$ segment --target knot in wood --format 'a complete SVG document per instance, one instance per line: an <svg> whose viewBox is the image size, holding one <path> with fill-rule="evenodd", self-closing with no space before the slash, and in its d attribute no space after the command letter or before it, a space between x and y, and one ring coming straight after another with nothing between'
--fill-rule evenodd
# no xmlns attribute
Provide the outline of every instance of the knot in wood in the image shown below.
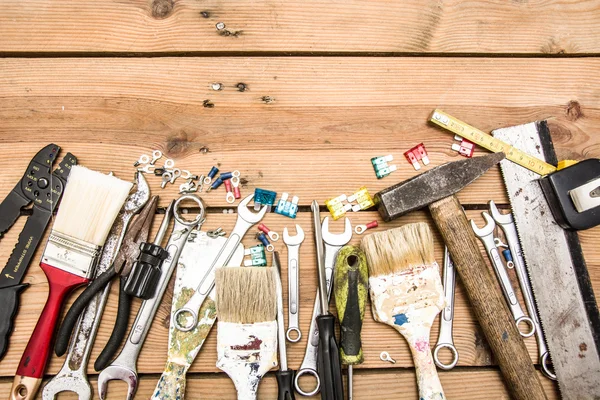
<svg viewBox="0 0 600 400"><path fill-rule="evenodd" d="M163 19L167 17L171 14L174 7L174 0L153 0L152 5L152 16L157 19Z"/></svg>

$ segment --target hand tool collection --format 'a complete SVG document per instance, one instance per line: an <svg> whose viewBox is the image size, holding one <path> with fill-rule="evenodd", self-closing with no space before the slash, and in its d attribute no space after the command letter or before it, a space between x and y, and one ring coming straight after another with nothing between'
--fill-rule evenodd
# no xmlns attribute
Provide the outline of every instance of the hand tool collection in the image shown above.
<svg viewBox="0 0 600 400"><path fill-rule="evenodd" d="M6 353L22 290L29 286L24 276L47 226L56 214L39 264L48 279L49 296L19 363L9 398L16 400L35 399L53 346L57 356L67 355L61 370L43 387L42 398L49 400L68 390L85 400L94 398L86 371L114 278L119 277L118 309L112 332L94 364L98 377L98 397L107 398L109 380L126 381L128 400L133 399L139 386L138 360L163 300L171 302L166 364L151 399L185 399L186 375L216 322L216 366L230 377L240 400L256 400L261 379L274 367L279 400L295 400L295 393L336 400L353 399L353 366L367 362L395 364L393 349L363 352L361 334L369 297L374 320L393 327L405 338L414 361L419 400L446 399L438 371L453 369L460 361L452 333L455 285L458 276L512 397L519 400L548 398L523 339L535 335L538 352L536 363L544 376L556 381L564 399L600 398L600 369L600 317L576 231L600 225L600 159L558 164L545 121L497 130L491 136L437 109L429 121L448 130L471 146L464 159L432 167L423 143L406 153L410 162L426 171L370 196L365 186L351 196L339 195L324 202L334 221L344 216L343 233L329 232L330 216L321 218L318 200L311 203L317 279L316 295L307 335L301 335L300 302L301 276L299 266L306 231L298 224L283 227L282 237L287 251L287 266L279 263L278 234L261 222L268 213L296 219L299 199L284 192L278 202L276 192L260 188L243 199L239 193L240 171L220 173L214 166L205 178L174 167L175 161L167 159L161 169L154 164L164 155L158 150L138 157L133 183L77 165L76 157L68 153L53 172L61 147L51 143L35 154L22 178L0 205L0 239L22 214L28 218L0 278L0 298L5 304L0 315L0 358ZM483 214L484 226L467 216L455 195L499 163L511 204L509 214L492 200ZM207 186L206 196L224 184L227 204L239 200L235 225L228 235L220 226L203 232L202 227L211 216L199 194ZM443 280L434 253L434 234L427 222L411 223L386 229L386 222L427 206L444 243ZM162 209L158 195L152 197L146 175L161 176L160 187L182 176L188 181L180 186L181 196ZM287 347L306 339L305 355L297 371L288 364ZM365 219L353 229L346 212L363 210L375 206L382 220ZM62 305L76 287L87 285L68 310L54 339ZM435 349L430 346L430 332L438 313L441 323ZM371 159L377 173L393 155ZM493 153L471 158L476 144ZM165 212L151 242L153 218ZM258 223L258 230L246 236L256 241L244 249L243 238ZM175 275L172 298L165 296L171 276ZM130 315L136 303L141 303L131 327ZM349 245L354 231L363 237L354 245ZM337 315L328 309L333 292ZM347 365L347 391L343 383L343 365ZM376 175L378 179L389 179L389 172ZM272 252L271 267L267 267L267 252ZM281 283L287 267L288 285ZM336 338L336 318L340 328L340 339ZM288 303L287 331L284 307Z"/></svg>

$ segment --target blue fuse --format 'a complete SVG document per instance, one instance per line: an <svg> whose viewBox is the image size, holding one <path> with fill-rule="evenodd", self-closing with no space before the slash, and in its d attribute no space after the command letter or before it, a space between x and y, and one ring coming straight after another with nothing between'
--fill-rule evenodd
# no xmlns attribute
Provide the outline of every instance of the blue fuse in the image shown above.
<svg viewBox="0 0 600 400"><path fill-rule="evenodd" d="M213 166L206 177L204 179L204 184L207 185L211 183L213 178L214 178L219 171L219 170L217 167Z"/></svg>
<svg viewBox="0 0 600 400"><path fill-rule="evenodd" d="M266 236L263 232L259 231L256 236L257 239L266 247L267 251L271 252L274 251L274 246L271 244L270 243Z"/></svg>
<svg viewBox="0 0 600 400"><path fill-rule="evenodd" d="M502 253L506 261L507 265L508 268L511 269L514 267L514 262L511 253L509 249L506 249L502 251Z"/></svg>
<svg viewBox="0 0 600 400"><path fill-rule="evenodd" d="M288 197L289 197L288 193L284 192L283 192L277 206L275 210L276 213L280 214L285 215L284 212Z"/></svg>
<svg viewBox="0 0 600 400"><path fill-rule="evenodd" d="M256 211L260 210L262 204L267 206L267 212L271 212L271 208L274 203L278 193L268 190L257 188L256 187L254 195L254 208Z"/></svg>
<svg viewBox="0 0 600 400"><path fill-rule="evenodd" d="M292 199L287 216L291 218L295 218L298 210L298 206L299 198L296 196L295 195Z"/></svg>

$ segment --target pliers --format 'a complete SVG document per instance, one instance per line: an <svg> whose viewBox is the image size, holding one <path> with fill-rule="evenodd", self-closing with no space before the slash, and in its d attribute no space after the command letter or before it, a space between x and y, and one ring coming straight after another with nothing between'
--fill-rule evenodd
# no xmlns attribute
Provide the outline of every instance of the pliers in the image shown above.
<svg viewBox="0 0 600 400"><path fill-rule="evenodd" d="M60 328L55 347L55 353L61 357L67 350L72 331L80 315L97 293L103 291L106 286L115 276L120 275L120 286L118 310L116 321L109 339L94 365L96 372L104 369L112 360L126 335L133 296L125 289L128 276L141 252L140 248L148 241L151 223L157 207L158 196L153 196L140 213L131 224L124 237L120 248L110 268L93 280L75 301L67 313ZM158 256L162 256L165 252Z"/></svg>

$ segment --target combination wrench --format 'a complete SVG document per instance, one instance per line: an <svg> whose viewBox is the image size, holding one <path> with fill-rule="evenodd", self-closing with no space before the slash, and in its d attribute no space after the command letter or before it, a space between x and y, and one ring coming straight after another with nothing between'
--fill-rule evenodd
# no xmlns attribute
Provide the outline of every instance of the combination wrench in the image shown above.
<svg viewBox="0 0 600 400"><path fill-rule="evenodd" d="M449 370L453 368L457 365L459 358L458 351L454 345L452 332L453 326L454 301L455 295L456 272L447 247L445 247L443 272L444 292L446 307L443 309L440 320L440 329L437 343L434 349L433 357L436 365L443 370ZM439 351L444 348L450 349L452 356L452 361L448 364L444 364L439 358Z"/></svg>
<svg viewBox="0 0 600 400"><path fill-rule="evenodd" d="M316 319L321 313L321 305L319 299L319 294L317 289L311 321L306 351L303 361L296 375L294 383L296 391L303 396L312 396L319 392L320 388L320 381L317 369L318 362L317 358L318 354L319 336ZM322 237L325 248L324 253L326 272L326 281L328 301L330 298L333 285L333 275L336 258L338 251L350 241L352 237L352 227L348 218L345 218L345 229L343 234L333 234L329 232L329 217L325 217L321 225ZM306 392L299 386L299 378L304 375L312 375L316 380L316 387L310 392Z"/></svg>
<svg viewBox="0 0 600 400"><path fill-rule="evenodd" d="M90 400L92 396L92 388L87 377L87 368L90 355L98 330L110 290L110 282L102 292L95 296L80 316L69 346L68 352L64 363L61 369L45 386L42 392L43 400L54 400L58 393L69 391L77 394L80 400ZM136 191L128 197L107 238L96 272L96 276L109 269L118 251L132 217L140 211L150 198L150 189L144 176L140 171L135 174Z"/></svg>
<svg viewBox="0 0 600 400"><path fill-rule="evenodd" d="M487 212L483 212L482 214L487 224L482 228L478 228L473 220L469 221L475 234L482 242L490 259L510 310L522 337L531 337L535 332L536 328L532 319L525 315L520 305L506 269L500 256L494 240L494 232L496 225L493 219ZM531 329L526 332L521 332L519 325L524 321Z"/></svg>
<svg viewBox="0 0 600 400"><path fill-rule="evenodd" d="M523 295L526 307L531 318L535 326L535 333L538 346L538 360L542 367L542 371L549 379L556 380L556 376L548 365L551 364L548 350L538 314L532 289L530 284L518 235L512 214L501 214L493 201L489 201L490 211L493 218L503 231L513 258L516 272Z"/></svg>
<svg viewBox="0 0 600 400"><path fill-rule="evenodd" d="M299 328L299 249L305 237L303 229L296 223L296 230L297 234L291 237L286 226L283 231L283 240L287 247L288 253L288 328L286 331L286 337L289 342L296 343L301 339L301 332ZM291 333L296 332L296 337L292 338Z"/></svg>
<svg viewBox="0 0 600 400"><path fill-rule="evenodd" d="M202 224L204 220L205 210L202 200L194 195L183 195L176 201L171 203L167 210L159 231L164 231L169 226L171 214L175 220L172 233L166 246L168 257L163 263L160 276L154 297L148 300L143 300L126 342L117 358L98 375L98 383L99 399L104 400L107 391L108 381L117 379L126 382L128 386L127 400L133 399L138 386L137 360L169 282L171 276L176 266L182 250L192 229ZM194 220L190 221L184 219L179 212L180 205L183 200L192 200L198 204L200 211Z"/></svg>

